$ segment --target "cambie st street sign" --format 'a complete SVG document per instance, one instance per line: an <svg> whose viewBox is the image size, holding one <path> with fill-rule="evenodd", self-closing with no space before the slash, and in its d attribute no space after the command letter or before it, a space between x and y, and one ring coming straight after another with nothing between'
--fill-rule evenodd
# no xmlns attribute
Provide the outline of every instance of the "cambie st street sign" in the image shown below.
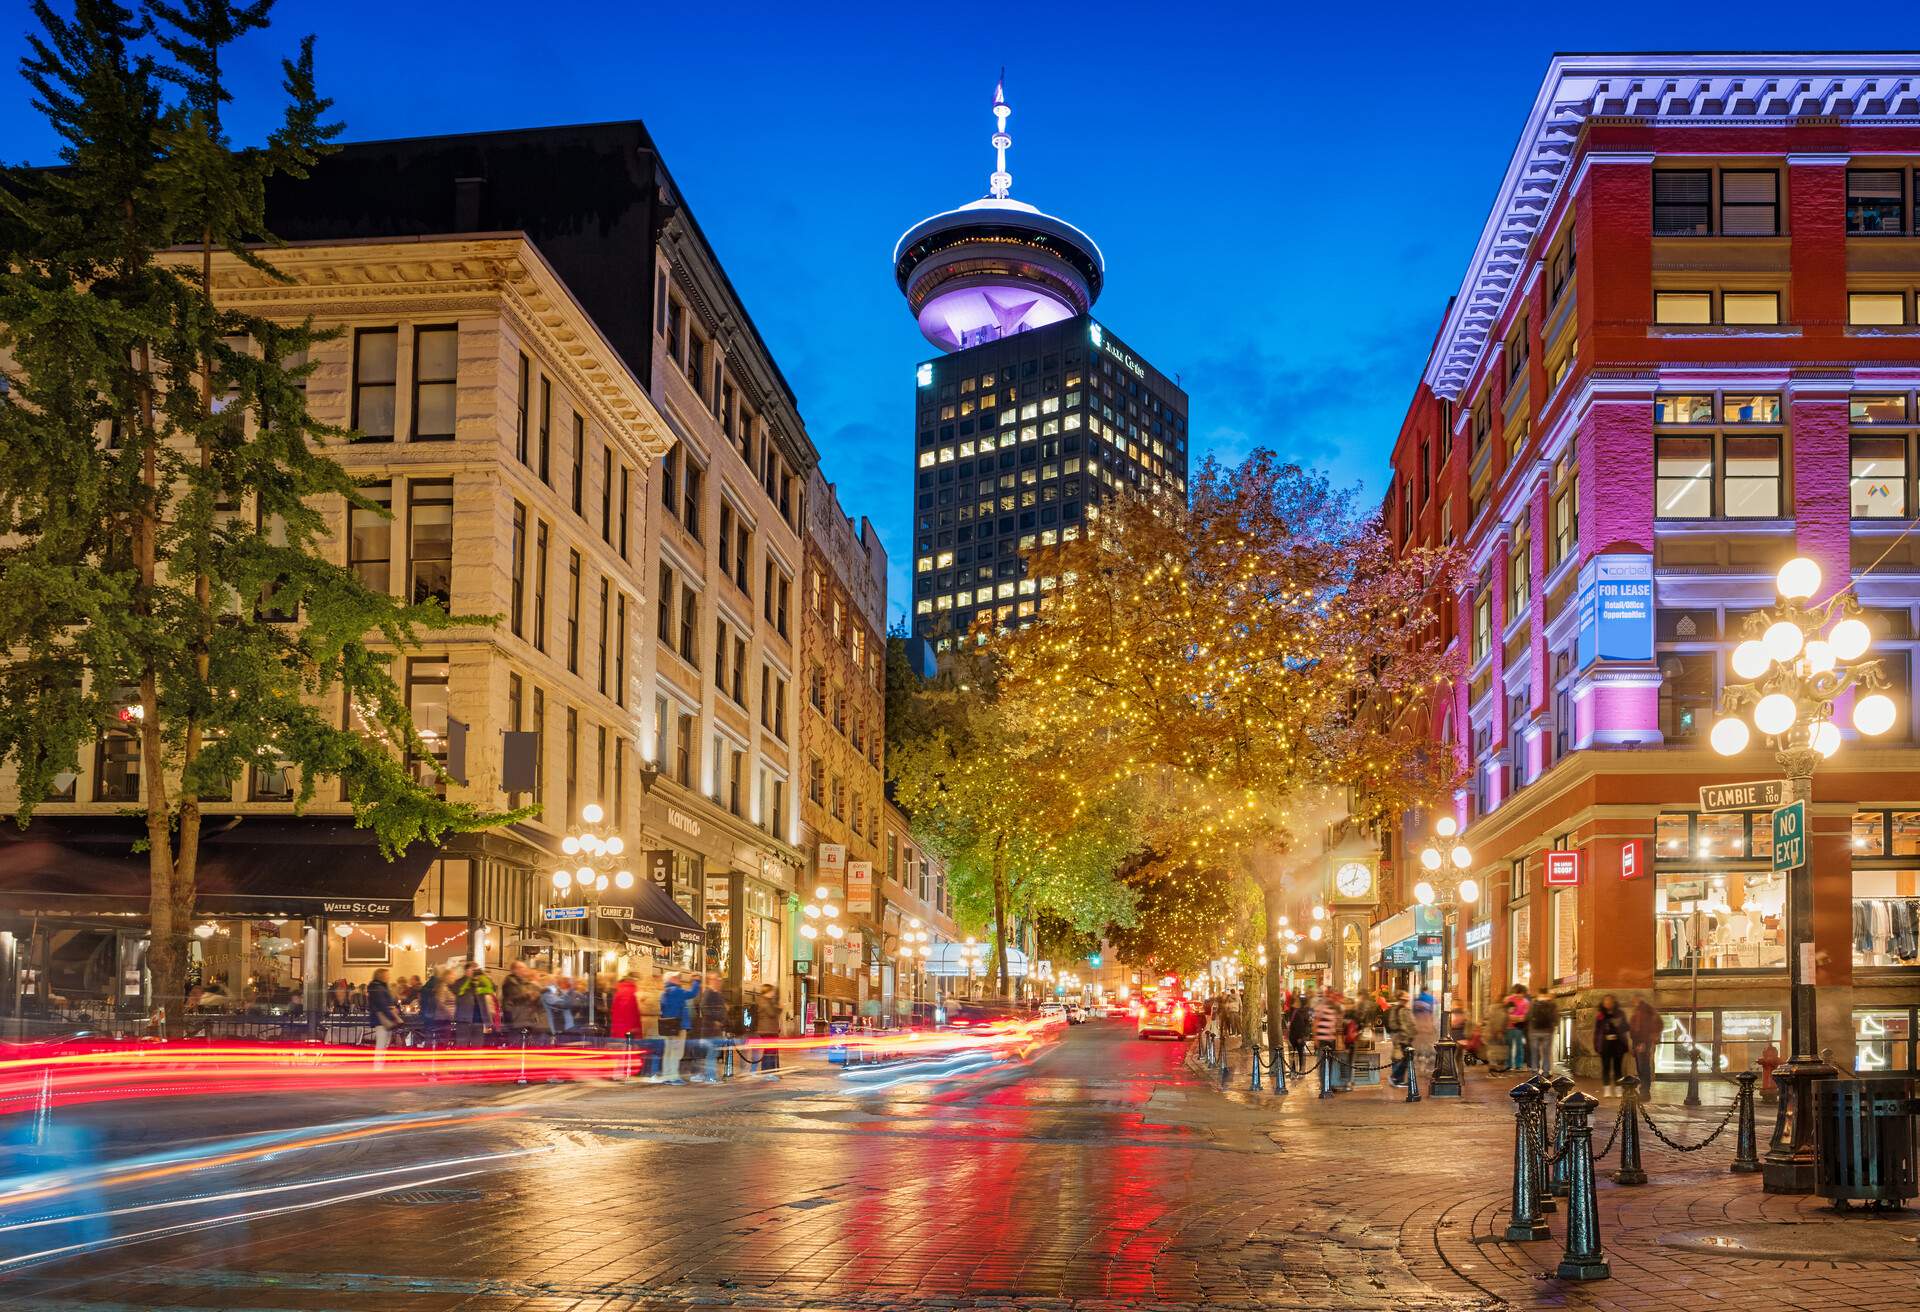
<svg viewBox="0 0 1920 1312"><path fill-rule="evenodd" d="M1709 812L1717 812L1774 809L1785 803L1785 780L1760 780L1721 785L1703 786L1699 789L1700 809Z"/></svg>

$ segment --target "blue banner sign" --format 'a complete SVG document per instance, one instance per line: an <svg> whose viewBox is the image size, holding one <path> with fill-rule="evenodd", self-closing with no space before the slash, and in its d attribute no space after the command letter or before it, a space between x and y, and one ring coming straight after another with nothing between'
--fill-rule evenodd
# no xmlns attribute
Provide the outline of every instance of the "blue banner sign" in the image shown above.
<svg viewBox="0 0 1920 1312"><path fill-rule="evenodd" d="M1577 596L1578 662L1583 669L1598 661L1651 661L1654 647L1653 566L1651 554L1630 553L1595 556L1580 571Z"/></svg>

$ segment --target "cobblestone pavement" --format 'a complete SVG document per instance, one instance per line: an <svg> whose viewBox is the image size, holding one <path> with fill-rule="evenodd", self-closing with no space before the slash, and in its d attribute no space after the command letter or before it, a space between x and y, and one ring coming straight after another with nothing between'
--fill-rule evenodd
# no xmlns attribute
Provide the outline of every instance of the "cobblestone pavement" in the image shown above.
<svg viewBox="0 0 1920 1312"><path fill-rule="evenodd" d="M392 1309L397 1312L683 1308L931 1309L1013 1307L1065 1312L1175 1308L1453 1310L1546 1306L1636 1311L1721 1307L1911 1309L1920 1305L1920 1218L1837 1219L1801 1200L1764 1197L1757 1177L1730 1176L1731 1137L1688 1157L1648 1143L1646 1187L1600 1186L1601 1224L1613 1278L1581 1285L1552 1279L1565 1217L1554 1216L1555 1240L1519 1246L1502 1241L1512 1118L1502 1081L1475 1076L1465 1099L1404 1104L1393 1089L1359 1089L1335 1099L1223 1093L1182 1065L1180 1046L1138 1040L1121 1024L1080 1026L1027 1065L959 1080L856 1092L828 1071L712 1088L577 1086L471 1095L502 1116L485 1123L342 1146L339 1156L208 1173L191 1205L149 1195L99 1206L163 1206L24 1242L0 1194L0 1238L14 1257L74 1243L88 1247L0 1278L0 1305L10 1309ZM1660 1106L1655 1116L1680 1141L1701 1139L1725 1112ZM1611 1103L1595 1115L1603 1141L1615 1114ZM477 1163L462 1160L505 1151L527 1155Z"/></svg>

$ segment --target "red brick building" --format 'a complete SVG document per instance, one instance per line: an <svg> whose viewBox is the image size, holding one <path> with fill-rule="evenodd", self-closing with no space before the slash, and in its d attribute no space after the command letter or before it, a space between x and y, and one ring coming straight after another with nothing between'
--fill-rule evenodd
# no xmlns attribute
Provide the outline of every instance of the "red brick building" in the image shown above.
<svg viewBox="0 0 1920 1312"><path fill-rule="evenodd" d="M1657 1070L1683 1071L1691 1034L1708 1062L1740 1070L1771 1044L1786 1049L1785 879L1771 872L1767 812L1700 813L1700 786L1778 776L1770 751L1717 758L1705 741L1743 616L1772 603L1774 571L1797 553L1823 566L1823 597L1852 578L1900 707L1900 723L1882 739L1853 737L1817 772L1811 820L1821 1044L1864 1068L1913 1069L1920 988L1920 769L1912 701L1920 564L1914 479L1920 420L1920 223L1920 55L1563 56L1552 61L1395 446L1386 520L1403 545L1459 543L1470 563L1461 594L1439 600L1445 637L1461 655L1462 677L1433 708L1432 734L1455 749L1468 773L1457 803L1482 893L1449 941L1460 994L1478 1020L1515 979L1557 993L1576 1053L1589 1053L1593 1007L1603 993L1652 998L1668 1021ZM1584 583L1631 598L1602 633L1579 604ZM1578 851L1578 884L1545 887L1544 852ZM1410 862L1397 859L1382 914L1409 902ZM1416 851L1426 838L1426 817L1407 817L1394 843ZM1699 964L1699 1021L1690 1010L1694 958Z"/></svg>

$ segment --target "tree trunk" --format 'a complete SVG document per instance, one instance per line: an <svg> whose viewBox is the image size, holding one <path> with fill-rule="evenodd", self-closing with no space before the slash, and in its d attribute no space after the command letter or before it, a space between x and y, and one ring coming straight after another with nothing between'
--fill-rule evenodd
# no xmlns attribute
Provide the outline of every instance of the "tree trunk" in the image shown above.
<svg viewBox="0 0 1920 1312"><path fill-rule="evenodd" d="M997 997L1010 997L1008 954L1008 913L1009 891L1004 850L1004 837L995 841L993 872L993 887L995 930L995 981Z"/></svg>
<svg viewBox="0 0 1920 1312"><path fill-rule="evenodd" d="M1284 1018L1282 1010L1281 972L1285 956L1276 932L1282 912L1279 889L1273 884L1263 883L1261 887L1265 917L1264 941L1268 951L1269 964L1263 972L1264 980L1265 1024L1269 1059L1277 1059L1284 1050Z"/></svg>

